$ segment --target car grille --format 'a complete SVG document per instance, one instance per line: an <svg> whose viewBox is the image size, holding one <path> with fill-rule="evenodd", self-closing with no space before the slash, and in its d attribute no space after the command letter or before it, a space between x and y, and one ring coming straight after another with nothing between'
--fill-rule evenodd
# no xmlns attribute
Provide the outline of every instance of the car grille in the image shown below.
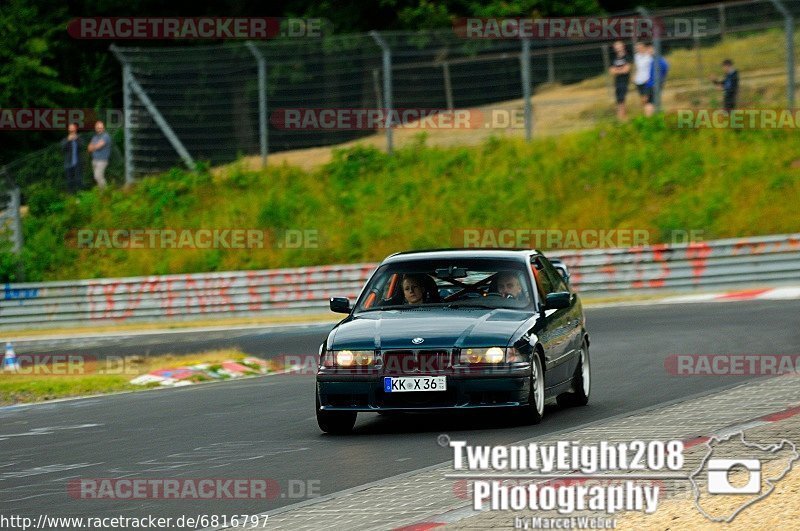
<svg viewBox="0 0 800 531"><path fill-rule="evenodd" d="M452 367L452 351L448 350L382 350L383 368L383 373L389 375L414 374L442 374Z"/></svg>

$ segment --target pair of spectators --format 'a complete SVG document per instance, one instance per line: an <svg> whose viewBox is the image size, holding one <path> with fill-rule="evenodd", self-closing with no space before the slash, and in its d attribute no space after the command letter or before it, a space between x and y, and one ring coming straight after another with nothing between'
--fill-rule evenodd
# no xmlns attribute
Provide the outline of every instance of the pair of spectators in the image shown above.
<svg viewBox="0 0 800 531"><path fill-rule="evenodd" d="M663 56L659 56L656 62L654 55L654 48L651 43L637 42L635 46L634 62L635 70L633 77L633 81L642 100L645 116L652 116L655 111L654 97L656 78L656 64L658 67L658 78L659 94L662 90L669 70L669 64ZM627 116L625 101L631 76L631 65L624 42L616 41L613 45L615 56L614 60L609 69L614 78L618 120L625 120Z"/></svg>
<svg viewBox="0 0 800 531"><path fill-rule="evenodd" d="M78 125L73 123L68 125L68 135L61 143L62 150L64 155L64 165L66 177L67 188L70 193L76 193L82 186L82 172L79 154L82 146L82 142L78 134ZM105 177L105 173L111 153L112 141L110 136L106 131L103 121L97 121L94 127L95 133L90 142L87 149L92 156L93 175L99 189L104 189L107 185Z"/></svg>
<svg viewBox="0 0 800 531"><path fill-rule="evenodd" d="M652 43L637 42L635 46L634 62L635 70L633 77L633 81L641 98L645 116L651 116L655 113L654 90L656 79L656 63ZM616 41L613 45L615 57L609 71L614 77L617 108L617 119L626 120L626 110L625 101L631 74L631 64L628 58L624 42ZM726 59L721 63L725 75L723 79L710 78L712 82L723 90L724 109L729 111L735 108L738 93L739 77L732 60ZM658 71L659 93L661 93L669 70L669 65L662 55L658 57Z"/></svg>

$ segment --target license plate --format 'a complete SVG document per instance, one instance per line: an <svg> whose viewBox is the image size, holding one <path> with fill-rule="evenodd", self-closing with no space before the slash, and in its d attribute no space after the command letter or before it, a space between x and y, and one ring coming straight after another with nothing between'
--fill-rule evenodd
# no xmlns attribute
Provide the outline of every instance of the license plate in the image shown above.
<svg viewBox="0 0 800 531"><path fill-rule="evenodd" d="M384 377L384 391L388 393L395 392L436 391L446 391L446 376L420 376L418 377Z"/></svg>

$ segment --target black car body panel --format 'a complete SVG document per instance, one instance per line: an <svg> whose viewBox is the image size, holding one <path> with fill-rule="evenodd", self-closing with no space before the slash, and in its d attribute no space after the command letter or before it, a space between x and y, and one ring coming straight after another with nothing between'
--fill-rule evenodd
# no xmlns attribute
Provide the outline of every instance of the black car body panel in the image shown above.
<svg viewBox="0 0 800 531"><path fill-rule="evenodd" d="M449 307L444 303L413 307L363 310L363 303L370 295L365 287L350 314L331 331L321 349L321 357L328 351L370 351L374 356L374 364L364 367L323 366L321 358L317 379L317 398L319 411L346 411L421 410L516 407L528 404L531 391L531 356L540 356L544 370L545 397L548 401L570 390L578 362L577 352L583 342L589 342L579 298L541 254L535 251L487 251L471 249L397 254L386 259L373 276L378 275L383 266L424 262L436 265L462 261L512 264L527 275L530 305L519 308L495 308ZM446 391L428 391L393 393L384 391L385 377L444 376L447 383ZM476 349L489 347L512 348L517 354L499 363L463 363L460 358L465 349ZM544 303L547 292L569 291L569 307L546 309Z"/></svg>

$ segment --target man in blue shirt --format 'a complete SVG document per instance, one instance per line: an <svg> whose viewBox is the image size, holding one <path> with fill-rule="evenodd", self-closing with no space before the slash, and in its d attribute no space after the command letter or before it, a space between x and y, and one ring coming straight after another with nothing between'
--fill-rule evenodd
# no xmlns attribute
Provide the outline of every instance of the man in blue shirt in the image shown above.
<svg viewBox="0 0 800 531"><path fill-rule="evenodd" d="M88 150L92 155L92 162L94 178L99 188L103 190L106 186L105 173L111 153L111 137L106 131L102 121L97 121L95 125L95 134L89 143Z"/></svg>
<svg viewBox="0 0 800 531"><path fill-rule="evenodd" d="M668 63L664 57L660 55L656 61L653 45L649 43L648 50L653 59L650 68L650 75L646 85L648 89L647 98L644 111L646 116L652 116L655 112L655 81L656 63L658 66L659 80L658 85L659 99L663 93L663 88L669 69Z"/></svg>
<svg viewBox="0 0 800 531"><path fill-rule="evenodd" d="M66 177L67 188L70 193L76 193L82 186L82 178L80 157L81 145L81 140L78 134L78 126L74 123L68 124L68 134L67 138L61 141L61 145L64 158L64 165Z"/></svg>
<svg viewBox="0 0 800 531"><path fill-rule="evenodd" d="M739 83L739 77L738 72L733 65L733 61L729 59L725 59L722 64L725 76L722 80L712 78L712 82L723 90L724 98L724 110L729 112L735 108L738 93Z"/></svg>

